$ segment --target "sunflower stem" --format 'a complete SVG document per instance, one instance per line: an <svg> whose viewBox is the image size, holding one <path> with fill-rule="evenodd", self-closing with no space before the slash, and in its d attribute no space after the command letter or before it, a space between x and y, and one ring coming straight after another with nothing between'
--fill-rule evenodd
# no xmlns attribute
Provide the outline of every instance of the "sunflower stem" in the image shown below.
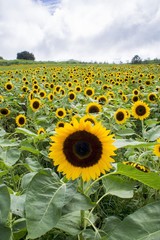
<svg viewBox="0 0 160 240"><path fill-rule="evenodd" d="M83 232L83 228L84 230L85 228L85 210L80 210L81 225L81 228ZM80 185L82 193L84 194L84 182L82 178L80 180ZM82 233L82 232L81 232L79 236L79 239L82 240L84 239Z"/></svg>
<svg viewBox="0 0 160 240"><path fill-rule="evenodd" d="M144 137L144 124L143 120L141 120L142 130L142 137Z"/></svg>

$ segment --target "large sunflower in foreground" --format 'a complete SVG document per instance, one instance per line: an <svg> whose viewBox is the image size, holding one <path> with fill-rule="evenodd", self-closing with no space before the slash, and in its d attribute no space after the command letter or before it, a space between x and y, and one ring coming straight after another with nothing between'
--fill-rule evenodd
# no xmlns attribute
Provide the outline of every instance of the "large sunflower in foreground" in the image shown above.
<svg viewBox="0 0 160 240"><path fill-rule="evenodd" d="M81 176L84 181L88 181L91 179L95 179L99 177L101 173L105 175L105 171L109 171L112 167L111 163L115 161L111 156L115 155L114 151L116 148L113 144L113 135L108 135L110 131L105 129L99 122L94 125L89 121L85 121L82 119L78 122L75 118L72 122L72 124L66 123L63 128L57 128L55 135L51 137L52 143L51 143L49 156L53 161L53 165L58 166L57 170L65 174L67 179L71 179L73 180Z"/></svg>
<svg viewBox="0 0 160 240"><path fill-rule="evenodd" d="M132 109L132 114L134 118L142 120L146 119L150 114L150 109L146 103L142 101L137 101L133 104Z"/></svg>

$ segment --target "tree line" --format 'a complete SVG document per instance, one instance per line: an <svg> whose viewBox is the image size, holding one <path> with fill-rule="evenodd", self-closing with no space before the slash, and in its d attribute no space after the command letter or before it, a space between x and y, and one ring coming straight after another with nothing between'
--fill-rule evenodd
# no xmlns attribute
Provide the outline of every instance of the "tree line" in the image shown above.
<svg viewBox="0 0 160 240"><path fill-rule="evenodd" d="M160 59L156 58L151 60L152 59L147 58L149 59L142 60L140 56L139 55L135 55L131 60L129 63L134 64L148 64L155 63L160 64ZM23 51L18 53L17 54L17 58L15 59L22 60L30 60L34 61L35 59L35 58L34 54L27 51ZM3 58L4 57L0 56L0 60L3 60Z"/></svg>

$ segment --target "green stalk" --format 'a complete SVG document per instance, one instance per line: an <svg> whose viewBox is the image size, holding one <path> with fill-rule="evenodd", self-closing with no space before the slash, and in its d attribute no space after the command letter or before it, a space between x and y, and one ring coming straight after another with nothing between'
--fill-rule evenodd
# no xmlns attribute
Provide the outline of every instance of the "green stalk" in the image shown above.
<svg viewBox="0 0 160 240"><path fill-rule="evenodd" d="M81 228L82 230L85 229L85 210L80 210L81 225ZM84 192L84 182L82 178L80 180L80 187L83 194ZM84 240L82 233L83 232L81 232L78 239L80 240Z"/></svg>

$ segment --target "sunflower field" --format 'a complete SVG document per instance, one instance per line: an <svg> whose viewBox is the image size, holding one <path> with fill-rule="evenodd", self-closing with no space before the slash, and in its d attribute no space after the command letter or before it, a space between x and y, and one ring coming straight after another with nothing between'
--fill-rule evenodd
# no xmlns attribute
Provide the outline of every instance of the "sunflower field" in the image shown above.
<svg viewBox="0 0 160 240"><path fill-rule="evenodd" d="M52 63L36 64L28 65L13 65L0 67L0 240L25 240L29 239L44 240L144 240L160 240L160 231L160 65L152 64L141 65L120 64L83 64Z"/></svg>

